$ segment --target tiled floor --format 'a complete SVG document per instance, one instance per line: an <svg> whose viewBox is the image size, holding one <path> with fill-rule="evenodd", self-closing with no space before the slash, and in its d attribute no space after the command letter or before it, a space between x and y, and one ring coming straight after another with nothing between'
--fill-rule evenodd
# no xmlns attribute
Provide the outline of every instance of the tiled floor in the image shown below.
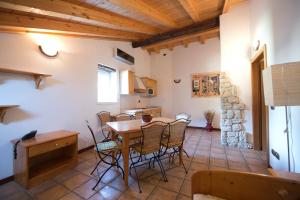
<svg viewBox="0 0 300 200"><path fill-rule="evenodd" d="M122 178L119 173L111 170L104 178L95 191L91 190L96 181L95 177L89 175L95 164L95 154L90 150L79 155L78 165L74 169L67 171L48 181L40 185L29 190L24 190L14 182L11 182L0 186L0 200L25 200L29 199L54 200L59 199L66 200L89 199L93 200L114 199L126 200L133 199L145 199L154 200L159 199L170 200L174 199L181 200L186 200L191 199L191 175L196 171L202 169L225 169L252 172L263 173L268 174L265 153L258 151L224 147L220 144L220 132L207 132L203 130L195 129L187 129L185 148L191 158L184 157L185 164L188 170L187 176L182 167L178 165L178 161L173 164L168 162L168 159L164 160L164 165L167 172L168 182L161 181L160 172L158 168L148 169L147 166L138 168L138 173L142 178L141 185L142 191L141 195L138 191L137 183L131 177L129 189L125 187ZM105 166L100 166L99 171L105 169Z"/></svg>

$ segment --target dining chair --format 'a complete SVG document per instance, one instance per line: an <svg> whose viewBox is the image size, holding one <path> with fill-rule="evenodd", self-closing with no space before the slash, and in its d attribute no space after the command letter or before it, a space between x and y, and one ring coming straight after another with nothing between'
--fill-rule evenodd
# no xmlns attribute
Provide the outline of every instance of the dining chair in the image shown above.
<svg viewBox="0 0 300 200"><path fill-rule="evenodd" d="M119 169L121 170L124 179L124 172L123 168L119 165L119 160L121 156L121 148L116 141L111 140L111 141L104 140L100 142L97 142L94 132L90 125L88 121L86 121L86 124L91 134L95 145L94 149L98 156L99 160L94 168L90 174L93 175L94 172L97 168L97 171L99 178L97 182L93 188L92 189L94 190L100 182L101 180L104 176L111 168L115 166ZM98 167L101 162L102 164L102 162L108 165L109 167L103 172L101 176L100 175L98 171ZM105 159L110 158L108 159L112 162L109 162Z"/></svg>
<svg viewBox="0 0 300 200"><path fill-rule="evenodd" d="M176 120L180 119L184 119L189 120L191 119L191 115L188 114L184 112L180 113L179 113L175 116Z"/></svg>
<svg viewBox="0 0 300 200"><path fill-rule="evenodd" d="M148 160L147 163L146 163L144 158L148 155L152 155L154 160L153 162L157 162L160 168L162 176L165 182L169 181L168 180L163 165L160 160L162 135L164 130L167 126L167 123L162 122L158 121L155 121L142 126L141 127L141 131L142 135L141 135L139 143L138 143L133 146L133 151L137 153L139 155L136 161L133 160L133 156L130 152L130 157L131 161L130 170L131 172L132 166L135 172L140 193L142 192L140 186L139 179L136 168L137 167L145 164L148 164ZM150 158L149 167L150 165L151 160ZM143 164L138 165L136 164L141 163Z"/></svg>
<svg viewBox="0 0 300 200"><path fill-rule="evenodd" d="M178 113L175 117L176 120L181 119L189 120L189 124L191 121L191 115L188 114L184 112L180 113ZM189 156L187 152L183 149L183 151L186 155L189 159Z"/></svg>
<svg viewBox="0 0 300 200"><path fill-rule="evenodd" d="M111 117L110 112L104 111L100 111L102 112L97 113L97 115L100 121L101 131L103 135L106 140L110 140L111 138L111 131L109 127L106 123L111 121Z"/></svg>
<svg viewBox="0 0 300 200"><path fill-rule="evenodd" d="M130 115L125 113L121 113L115 116L115 121L124 121L131 120L132 119L132 115Z"/></svg>
<svg viewBox="0 0 300 200"><path fill-rule="evenodd" d="M136 111L134 118L135 120L139 120L142 119L142 115L145 113L142 111L138 111L137 113Z"/></svg>
<svg viewBox="0 0 300 200"><path fill-rule="evenodd" d="M173 160L175 155L180 153L180 151L183 151L183 145L185 137L185 132L186 128L190 121L185 119L179 119L169 123L168 130L169 128L168 135L164 137L161 143L164 148L162 155L165 155L169 149L170 150L173 151L169 153L169 161L172 156ZM183 161L181 159L181 163L184 169L186 174L187 174L187 171Z"/></svg>

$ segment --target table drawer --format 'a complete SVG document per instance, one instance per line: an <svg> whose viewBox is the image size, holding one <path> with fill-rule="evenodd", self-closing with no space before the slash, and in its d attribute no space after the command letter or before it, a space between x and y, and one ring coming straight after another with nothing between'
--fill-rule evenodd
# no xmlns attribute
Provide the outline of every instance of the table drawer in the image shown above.
<svg viewBox="0 0 300 200"><path fill-rule="evenodd" d="M32 157L38 155L54 150L65 147L66 146L76 143L76 136L70 136L72 137L68 137L57 140L52 141L44 143L34 146L29 147L29 153L28 151L29 157Z"/></svg>

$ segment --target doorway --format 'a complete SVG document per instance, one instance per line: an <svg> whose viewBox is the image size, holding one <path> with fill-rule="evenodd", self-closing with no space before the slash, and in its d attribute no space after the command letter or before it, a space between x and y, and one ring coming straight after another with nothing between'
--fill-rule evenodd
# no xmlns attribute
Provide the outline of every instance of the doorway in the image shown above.
<svg viewBox="0 0 300 200"><path fill-rule="evenodd" d="M264 45L255 55L251 60L252 87L252 104L253 136L253 142L255 150L261 150L267 152L268 156L268 122L269 118L268 113L268 108L269 107L265 106L263 86L262 72L267 66L267 58L266 45Z"/></svg>

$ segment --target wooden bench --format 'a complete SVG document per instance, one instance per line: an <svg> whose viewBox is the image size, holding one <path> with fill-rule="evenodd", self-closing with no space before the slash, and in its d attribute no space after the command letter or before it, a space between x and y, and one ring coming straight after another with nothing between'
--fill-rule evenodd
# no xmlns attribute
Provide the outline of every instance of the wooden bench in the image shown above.
<svg viewBox="0 0 300 200"><path fill-rule="evenodd" d="M293 200L300 199L300 182L293 180L285 179L266 175L250 173L237 172L233 171L213 170L203 170L195 173L192 177L192 195L197 194L202 194L214 196L230 200Z"/></svg>

